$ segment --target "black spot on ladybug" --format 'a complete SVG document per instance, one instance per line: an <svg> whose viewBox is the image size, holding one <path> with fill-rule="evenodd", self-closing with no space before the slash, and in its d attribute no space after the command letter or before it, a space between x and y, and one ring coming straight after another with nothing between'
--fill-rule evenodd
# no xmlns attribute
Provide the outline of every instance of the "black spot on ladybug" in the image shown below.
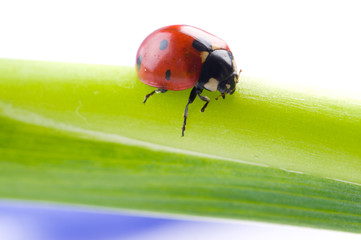
<svg viewBox="0 0 361 240"><path fill-rule="evenodd" d="M172 72L168 69L165 74L165 78L166 80L170 80L171 73Z"/></svg>
<svg viewBox="0 0 361 240"><path fill-rule="evenodd" d="M142 57L140 54L137 59L137 69L139 72L141 65L142 61Z"/></svg>
<svg viewBox="0 0 361 240"><path fill-rule="evenodd" d="M212 49L212 45L207 41L203 39L195 39L192 44L192 47L199 51L211 51Z"/></svg>
<svg viewBox="0 0 361 240"><path fill-rule="evenodd" d="M161 50L165 50L166 49L168 45L168 41L164 39L164 41L163 39L160 43L160 45L159 49Z"/></svg>

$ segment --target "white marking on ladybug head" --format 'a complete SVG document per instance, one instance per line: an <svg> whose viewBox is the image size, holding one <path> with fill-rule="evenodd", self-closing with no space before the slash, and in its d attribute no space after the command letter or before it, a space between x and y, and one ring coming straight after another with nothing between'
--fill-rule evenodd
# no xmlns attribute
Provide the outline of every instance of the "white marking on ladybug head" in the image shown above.
<svg viewBox="0 0 361 240"><path fill-rule="evenodd" d="M218 46L216 45L214 45L212 44L212 50L222 49Z"/></svg>
<svg viewBox="0 0 361 240"><path fill-rule="evenodd" d="M229 90L231 86L230 84L226 84L226 88Z"/></svg>
<svg viewBox="0 0 361 240"><path fill-rule="evenodd" d="M209 56L209 52L207 51L202 51L201 54L202 63L204 63L208 56Z"/></svg>
<svg viewBox="0 0 361 240"><path fill-rule="evenodd" d="M217 89L219 82L218 80L214 78L210 78L206 84L204 84L204 88L208 90L209 91L217 91Z"/></svg>

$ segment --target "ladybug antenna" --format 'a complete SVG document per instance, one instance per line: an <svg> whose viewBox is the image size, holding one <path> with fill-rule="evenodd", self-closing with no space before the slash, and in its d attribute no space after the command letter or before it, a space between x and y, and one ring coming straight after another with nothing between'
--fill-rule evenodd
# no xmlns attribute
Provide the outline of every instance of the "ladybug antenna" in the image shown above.
<svg viewBox="0 0 361 240"><path fill-rule="evenodd" d="M240 69L239 72L238 77L236 81L236 83L239 83L240 75L242 71L242 69Z"/></svg>
<svg viewBox="0 0 361 240"><path fill-rule="evenodd" d="M220 96L221 97L224 99L225 99L225 95L226 93L227 92L223 93L215 98L215 100L218 100Z"/></svg>

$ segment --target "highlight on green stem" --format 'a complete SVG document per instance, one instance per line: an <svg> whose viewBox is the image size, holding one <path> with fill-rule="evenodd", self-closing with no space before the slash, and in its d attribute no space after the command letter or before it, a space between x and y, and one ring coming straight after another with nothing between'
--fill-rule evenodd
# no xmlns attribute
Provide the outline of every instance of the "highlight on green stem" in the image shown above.
<svg viewBox="0 0 361 240"><path fill-rule="evenodd" d="M361 100L324 93L305 91L271 83L265 80L249 77L241 77L237 92L223 100L215 101L216 93L207 93L211 100L205 113L199 112L204 102L196 101L189 107L186 137L180 137L183 112L190 90L158 94L144 104L143 97L153 89L137 80L134 68L130 67L0 59L0 198L51 201L213 217L263 221L355 232L361 232L361 127Z"/></svg>

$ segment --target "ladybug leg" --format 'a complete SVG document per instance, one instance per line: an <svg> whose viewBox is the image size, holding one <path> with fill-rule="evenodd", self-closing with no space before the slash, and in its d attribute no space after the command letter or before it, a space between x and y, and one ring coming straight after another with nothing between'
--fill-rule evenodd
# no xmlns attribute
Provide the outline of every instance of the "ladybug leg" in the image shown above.
<svg viewBox="0 0 361 240"><path fill-rule="evenodd" d="M146 95L145 94L145 98L143 102L144 103L146 103L147 99L155 93L164 93L168 90L157 88L159 89L157 89Z"/></svg>
<svg viewBox="0 0 361 240"><path fill-rule="evenodd" d="M202 91L203 90L198 90L197 93L198 96L201 100L206 102L204 106L202 107L201 112L204 112L207 106L210 101L210 99L206 96L204 96L200 95Z"/></svg>
<svg viewBox="0 0 361 240"><path fill-rule="evenodd" d="M183 138L184 134L187 118L188 112L188 108L189 104L191 104L195 99L197 95L197 91L196 87L194 87L191 92L189 97L188 102L185 108L184 115L184 120L182 130L182 136Z"/></svg>
<svg viewBox="0 0 361 240"><path fill-rule="evenodd" d="M146 103L147 99L155 93L156 91L155 90L150 93L146 95L145 94L145 98L143 102L144 103Z"/></svg>

